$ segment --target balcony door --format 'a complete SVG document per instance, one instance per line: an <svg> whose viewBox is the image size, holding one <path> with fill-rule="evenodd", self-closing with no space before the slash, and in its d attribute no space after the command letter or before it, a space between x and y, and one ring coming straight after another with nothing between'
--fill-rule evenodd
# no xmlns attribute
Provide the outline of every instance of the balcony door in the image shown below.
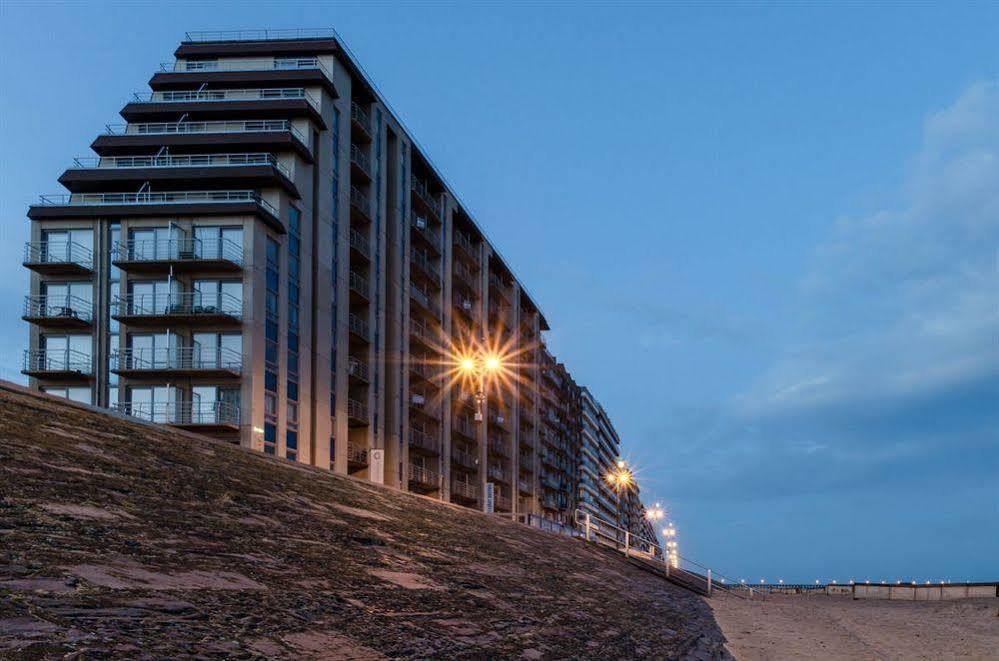
<svg viewBox="0 0 999 661"><path fill-rule="evenodd" d="M128 366L133 369L162 369L170 367L178 367L177 360L179 341L179 336L173 333L165 332L166 333L133 334L129 336L131 352L131 365Z"/></svg>
<svg viewBox="0 0 999 661"><path fill-rule="evenodd" d="M54 371L80 370L90 366L93 336L89 335L51 335L43 336L42 341L44 369Z"/></svg>
<svg viewBox="0 0 999 661"><path fill-rule="evenodd" d="M205 424L238 422L238 417L240 392L238 388L215 386L193 386L191 395L192 409L192 421L198 423Z"/></svg>
<svg viewBox="0 0 999 661"><path fill-rule="evenodd" d="M242 335L237 333L199 332L193 334L192 350L195 367L204 369L211 368L226 368L242 364Z"/></svg>
<svg viewBox="0 0 999 661"><path fill-rule="evenodd" d="M41 258L43 262L74 262L92 259L93 249L93 229L83 229L49 230L43 231L43 238Z"/></svg>
<svg viewBox="0 0 999 661"><path fill-rule="evenodd" d="M173 224L168 227L132 229L130 233L131 240L130 245L130 259L138 261L152 261L174 259L178 258L183 236L181 229Z"/></svg>
<svg viewBox="0 0 999 661"><path fill-rule="evenodd" d="M162 281L148 281L130 282L129 287L131 298L131 314L165 314L171 306L180 302L180 283L175 280L164 280Z"/></svg>
<svg viewBox="0 0 999 661"><path fill-rule="evenodd" d="M196 280L194 284L195 297L194 306L211 307L226 313L238 315L242 313L242 281Z"/></svg>
<svg viewBox="0 0 999 661"><path fill-rule="evenodd" d="M176 388L172 386L134 386L130 388L131 415L160 423L178 422L178 393Z"/></svg>
<svg viewBox="0 0 999 661"><path fill-rule="evenodd" d="M67 309L79 311L84 307L88 312L92 306L92 296L93 288L91 282L64 282L62 283L43 283L42 287L43 293L46 297L46 306L50 309Z"/></svg>
<svg viewBox="0 0 999 661"><path fill-rule="evenodd" d="M201 226L194 228L194 251L197 258L204 259L234 259L241 258L243 246L243 228L238 227Z"/></svg>

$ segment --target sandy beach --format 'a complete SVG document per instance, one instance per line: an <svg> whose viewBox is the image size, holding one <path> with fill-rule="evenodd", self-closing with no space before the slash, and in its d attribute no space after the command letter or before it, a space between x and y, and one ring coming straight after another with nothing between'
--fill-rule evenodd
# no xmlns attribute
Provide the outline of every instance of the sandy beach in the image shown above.
<svg viewBox="0 0 999 661"><path fill-rule="evenodd" d="M739 661L800 659L999 659L999 599L980 599L934 602L855 600L848 597L770 595L764 600L751 601L720 595L709 601L727 640L726 646Z"/></svg>

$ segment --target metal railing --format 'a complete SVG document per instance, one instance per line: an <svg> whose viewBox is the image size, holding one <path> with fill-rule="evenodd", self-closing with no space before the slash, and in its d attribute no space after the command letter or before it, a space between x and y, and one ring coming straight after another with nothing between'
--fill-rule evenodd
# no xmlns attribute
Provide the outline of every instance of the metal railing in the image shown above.
<svg viewBox="0 0 999 661"><path fill-rule="evenodd" d="M505 471L501 466L491 465L487 469L487 474L490 478L507 483L509 482L509 473Z"/></svg>
<svg viewBox="0 0 999 661"><path fill-rule="evenodd" d="M412 334L432 344L437 342L439 338L438 333L428 325L420 322L415 319L411 319L410 328Z"/></svg>
<svg viewBox="0 0 999 661"><path fill-rule="evenodd" d="M257 41L307 39L337 39L337 34L331 29L265 29L243 30L209 31L194 31L185 33L185 41L190 42L235 41Z"/></svg>
<svg viewBox="0 0 999 661"><path fill-rule="evenodd" d="M469 499L478 499L478 485L474 483L461 480L452 480L451 490L452 494L462 496Z"/></svg>
<svg viewBox="0 0 999 661"><path fill-rule="evenodd" d="M27 318L44 318L77 319L88 323L92 321L93 307L92 301L73 295L52 296L46 295L30 295L25 297L23 312L23 316Z"/></svg>
<svg viewBox="0 0 999 661"><path fill-rule="evenodd" d="M354 144L350 144L350 156L351 162L355 164L366 174L370 177L371 175L370 158L361 148Z"/></svg>
<svg viewBox="0 0 999 661"><path fill-rule="evenodd" d="M348 317L348 330L353 333L367 340L370 334L368 322L351 312Z"/></svg>
<svg viewBox="0 0 999 661"><path fill-rule="evenodd" d="M71 372L83 375L92 375L92 360L90 355L73 349L29 349L24 351L22 372L26 373L33 372Z"/></svg>
<svg viewBox="0 0 999 661"><path fill-rule="evenodd" d="M371 214L370 207L370 202L367 196L362 191L351 185L350 192L350 202L351 206L357 209L366 216L370 218Z"/></svg>
<svg viewBox="0 0 999 661"><path fill-rule="evenodd" d="M74 159L74 169L103 169L198 167L231 167L265 165L274 167L288 178L292 179L292 174L288 167L281 164L273 154L262 152L251 152L247 153L200 154L182 155L80 157Z"/></svg>
<svg viewBox="0 0 999 661"><path fill-rule="evenodd" d="M132 192L112 193L82 193L45 195L39 197L43 206L139 205L203 203L217 203L254 202L278 218L278 211L257 192L252 190L215 190L209 191Z"/></svg>
<svg viewBox="0 0 999 661"><path fill-rule="evenodd" d="M428 185L423 181L413 176L411 186L412 189L422 201L438 219L442 219L441 207L440 203L430 191Z"/></svg>
<svg viewBox="0 0 999 661"><path fill-rule="evenodd" d="M370 381L369 369L367 363L354 356L350 356L348 359L348 374L352 376L367 382Z"/></svg>
<svg viewBox="0 0 999 661"><path fill-rule="evenodd" d="M408 469L408 477L409 481L421 484L428 485L439 486L440 482L440 474L430 469L419 465L409 464Z"/></svg>
<svg viewBox="0 0 999 661"><path fill-rule="evenodd" d="M409 439L410 445L433 453L440 454L440 440L431 437L424 431L412 427L409 431Z"/></svg>
<svg viewBox="0 0 999 661"><path fill-rule="evenodd" d="M508 511L512 509L512 502L510 497L500 494L495 495L494 501L495 507L503 509Z"/></svg>
<svg viewBox="0 0 999 661"><path fill-rule="evenodd" d="M415 250L411 250L411 261L419 267L435 283L439 286L441 281L441 277L440 272L436 264L434 264L426 253Z"/></svg>
<svg viewBox="0 0 999 661"><path fill-rule="evenodd" d="M242 300L230 294L219 292L196 292L177 292L161 294L132 294L117 297L112 303L114 316L125 317L190 316L223 316L238 320L242 319L243 309Z"/></svg>
<svg viewBox="0 0 999 661"><path fill-rule="evenodd" d="M357 102L351 102L351 119L359 124L366 133L370 136L372 133L370 118L366 110L361 107Z"/></svg>
<svg viewBox="0 0 999 661"><path fill-rule="evenodd" d="M123 414L157 423L177 425L217 425L238 426L240 422L240 408L230 402L211 401L207 402L119 402L112 407Z"/></svg>
<svg viewBox="0 0 999 661"><path fill-rule="evenodd" d="M214 121L180 122L160 122L117 124L106 125L107 134L116 136L127 135L149 135L226 133L291 132L303 145L310 146L307 138L288 120L235 120L231 121L219 120Z"/></svg>
<svg viewBox="0 0 999 661"><path fill-rule="evenodd" d="M347 454L348 462L362 465L366 465L368 462L368 449L352 444L348 444L347 449Z"/></svg>
<svg viewBox="0 0 999 661"><path fill-rule="evenodd" d="M207 348L201 347L163 347L165 348L138 349L132 348L120 349L111 354L111 371L158 371L162 370L219 371L226 371L238 374L242 372L243 358L242 354L232 349L224 347Z"/></svg>
<svg viewBox="0 0 999 661"><path fill-rule="evenodd" d="M421 290L413 284L411 282L410 289L411 296L419 304L430 312L435 318L440 318L441 314L441 308L436 302L431 299L429 294Z"/></svg>
<svg viewBox="0 0 999 661"><path fill-rule="evenodd" d="M453 264L453 271L456 282L463 285L474 292L477 296L479 292L479 285L478 274L474 272L468 267L461 262L455 261Z"/></svg>
<svg viewBox="0 0 999 661"><path fill-rule="evenodd" d="M454 447L452 449L452 458L454 462L460 466L470 469L474 469L477 465L476 457L470 453Z"/></svg>
<svg viewBox="0 0 999 661"><path fill-rule="evenodd" d="M222 260L241 266L243 265L243 251L241 245L232 240L220 237L205 239L195 238L173 239L132 239L113 245L111 253L112 261L127 262L179 261Z"/></svg>
<svg viewBox="0 0 999 661"><path fill-rule="evenodd" d="M37 242L27 242L24 247L24 264L38 265L45 264L75 264L89 270L93 270L93 251L82 245L69 240L48 240Z"/></svg>
<svg viewBox="0 0 999 661"><path fill-rule="evenodd" d="M419 215L411 211L410 221L411 227L439 253L441 252L441 242L440 235L431 229L428 220Z"/></svg>
<svg viewBox="0 0 999 661"><path fill-rule="evenodd" d="M496 438L490 438L488 442L488 451L502 457L508 458L510 454L505 443Z"/></svg>
<svg viewBox="0 0 999 661"><path fill-rule="evenodd" d="M363 404L359 401L348 397L347 404L347 411L348 417L361 421L368 421L368 411L367 406Z"/></svg>
<svg viewBox="0 0 999 661"><path fill-rule="evenodd" d="M476 438L477 436L476 426L468 419L463 417L455 417L453 420L453 429L466 436L472 438Z"/></svg>
<svg viewBox="0 0 999 661"><path fill-rule="evenodd" d="M133 93L133 101L139 103L169 103L242 101L300 99L305 100L315 108L319 108L319 101L303 88L256 88L252 89L221 89L178 91L160 91L148 93Z"/></svg>
<svg viewBox="0 0 999 661"><path fill-rule="evenodd" d="M177 73L211 71L261 71L284 70L303 70L316 69L321 71L328 78L332 80L330 72L317 57L301 57L299 58L242 59L219 60L215 59L187 60L177 60L173 62L161 63L160 70L166 73Z"/></svg>
<svg viewBox="0 0 999 661"><path fill-rule="evenodd" d="M455 245L463 249L468 257L478 265L480 262L478 251L476 247L472 244L471 240L467 235L460 231L455 231L453 234L453 241Z"/></svg>
<svg viewBox="0 0 999 661"><path fill-rule="evenodd" d="M370 285L368 279L354 271L349 271L349 285L350 289L356 292L365 298L370 298Z"/></svg>
<svg viewBox="0 0 999 661"><path fill-rule="evenodd" d="M367 237L354 228L350 228L349 237L350 246L354 248L366 257L370 257L370 243Z"/></svg>

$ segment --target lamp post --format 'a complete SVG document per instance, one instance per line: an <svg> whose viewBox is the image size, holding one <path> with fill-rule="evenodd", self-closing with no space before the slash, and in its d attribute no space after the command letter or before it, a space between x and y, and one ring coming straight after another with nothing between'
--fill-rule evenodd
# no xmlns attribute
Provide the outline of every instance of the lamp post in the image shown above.
<svg viewBox="0 0 999 661"><path fill-rule="evenodd" d="M459 369L464 376L474 383L474 395L476 410L474 417L476 422L482 422L484 418L483 412L487 396L486 390L488 377L498 374L502 368L502 361L498 355L478 351L473 354L462 357L459 362Z"/></svg>
<svg viewBox="0 0 999 661"><path fill-rule="evenodd" d="M606 479L614 489L617 495L618 507L619 524L623 524L622 492L634 483L634 476L631 470L627 467L627 463L622 459L618 459L614 468L610 470L606 476ZM630 526L622 526L629 530Z"/></svg>

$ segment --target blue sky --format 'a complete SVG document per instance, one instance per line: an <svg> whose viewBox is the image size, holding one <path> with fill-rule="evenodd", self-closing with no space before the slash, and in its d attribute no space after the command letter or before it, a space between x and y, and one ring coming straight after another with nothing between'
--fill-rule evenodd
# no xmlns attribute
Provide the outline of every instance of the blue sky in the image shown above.
<svg viewBox="0 0 999 661"><path fill-rule="evenodd" d="M615 421L648 499L662 498L677 520L683 553L737 579L996 579L999 554L999 188L999 4L739 4L311 3L32 4L7 1L0 8L0 149L3 153L0 199L0 294L9 312L0 322L0 377L15 380L28 329L16 317L28 278L18 263L29 231L24 209L40 193L58 192L57 176L145 82L157 64L168 60L185 30L335 26L538 300L553 327L550 343L580 383L588 385Z"/></svg>

